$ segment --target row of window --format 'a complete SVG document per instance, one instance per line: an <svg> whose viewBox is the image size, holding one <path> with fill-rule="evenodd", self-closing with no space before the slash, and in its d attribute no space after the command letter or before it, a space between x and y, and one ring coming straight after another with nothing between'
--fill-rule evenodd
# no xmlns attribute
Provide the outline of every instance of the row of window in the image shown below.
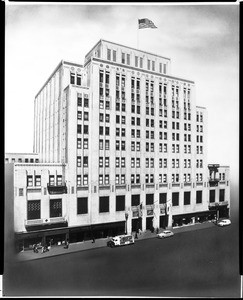
<svg viewBox="0 0 243 300"><path fill-rule="evenodd" d="M13 163L17 162L22 163L22 162L29 163L29 162L32 163L36 162L34 163L39 163L39 159L38 158L34 159L32 158L28 159L30 158L24 158L26 159L21 158L15 159L17 158L10 158L12 159L8 158L5 158L5 162L7 163L11 163L9 162Z"/></svg>
<svg viewBox="0 0 243 300"><path fill-rule="evenodd" d="M37 186L41 186L41 175L27 175L27 185L28 187ZM56 175L56 180L54 175L49 175L49 185L53 186L55 186L53 185L62 186L63 182L62 181L62 175Z"/></svg>
<svg viewBox="0 0 243 300"><path fill-rule="evenodd" d="M99 174L99 185L109 185L110 183L110 175L108 174ZM125 181L126 177L125 174L116 174L115 179L116 184L124 184L127 182ZM155 182L154 174L145 174L145 184L149 183L154 184ZM131 174L131 184L140 184L140 174ZM172 174L171 177L171 182L174 183L179 183L180 181L180 175L178 174ZM159 174L159 178L158 176L159 183L167 183L167 174ZM183 174L183 182L187 182L191 183L191 174L189 173L187 174ZM196 176L196 181L198 182L202 182L203 180L203 174L201 173L197 173ZM81 175L77 175L77 185L80 186L81 184Z"/></svg>
<svg viewBox="0 0 243 300"><path fill-rule="evenodd" d="M103 141L105 140L100 139L99 142L99 150L104 150L104 143L105 145L105 150L110 150L110 141L108 140ZM141 143L139 142L131 141L131 151L138 151L139 153L140 149ZM159 143L159 152L167 153L167 143ZM172 153L179 153L180 151L180 145L178 144L172 144ZM191 145L184 145L184 153L186 154L190 154L191 152ZM201 146L197 146L197 154L202 154L203 152L203 147ZM120 146L119 141L118 142L116 145L116 150L120 150ZM154 146L153 143L151 147L153 150ZM146 149L149 149L149 144L148 144ZM200 148L200 153L199 151Z"/></svg>
<svg viewBox="0 0 243 300"><path fill-rule="evenodd" d="M107 51L107 60L115 62L117 62L117 54L116 50L112 50L108 48ZM122 64L131 65L131 55L128 53L122 52L121 55L121 62ZM139 56L135 55L134 59L134 63L133 65L138 68L144 68L144 58ZM167 72L167 65L166 63L162 63L160 62L158 66L159 72L160 73L166 74ZM147 59L147 70L150 70L155 71L155 61L150 59Z"/></svg>
<svg viewBox="0 0 243 300"><path fill-rule="evenodd" d="M37 219L41 219L41 200L27 200L27 219L30 220ZM50 218L62 217L62 199L50 199L49 210ZM77 197L77 214L88 214L88 197ZM110 200L109 196L103 196L99 198L99 213L106 213L110 211ZM116 211L125 211L125 205L126 195L116 195ZM131 195L131 206L135 207L139 207L141 210L140 195L138 194L136 195ZM172 192L172 206L179 206L180 198L179 192ZM191 191L184 191L184 199L183 205L191 205ZM168 202L167 197L167 193L159 193L159 204L165 204ZM154 194L146 194L146 205L152 205L155 203L154 198ZM202 191L198 190L196 193L196 204L202 204ZM221 202L225 201L225 190L220 188L219 195L219 201ZM210 203L215 202L215 190L210 190L209 199Z"/></svg>

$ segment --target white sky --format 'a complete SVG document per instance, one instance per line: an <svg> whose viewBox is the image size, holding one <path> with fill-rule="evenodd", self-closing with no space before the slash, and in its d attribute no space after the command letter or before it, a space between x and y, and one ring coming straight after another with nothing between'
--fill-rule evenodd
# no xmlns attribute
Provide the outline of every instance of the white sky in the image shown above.
<svg viewBox="0 0 243 300"><path fill-rule="evenodd" d="M196 86L196 101L197 105L206 107L208 111L208 162L224 165L230 165L232 174L238 181L239 149L239 4L221 5L170 5L138 3L133 5L127 3L121 5L107 4L87 5L75 4L31 5L26 3L21 5L6 5L5 56L5 152L33 152L33 129L34 97L41 87L60 61L64 59L82 64L86 53L93 47L100 38L137 48L137 38L139 33L139 49L145 50L171 58L172 62L172 75L187 79L195 80ZM158 29L138 29L138 18L148 18L154 22Z"/></svg>

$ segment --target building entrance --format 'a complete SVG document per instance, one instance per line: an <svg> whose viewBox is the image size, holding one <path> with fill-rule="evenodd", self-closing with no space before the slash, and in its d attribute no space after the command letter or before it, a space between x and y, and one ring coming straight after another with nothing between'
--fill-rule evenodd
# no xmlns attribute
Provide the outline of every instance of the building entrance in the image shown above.
<svg viewBox="0 0 243 300"><path fill-rule="evenodd" d="M152 232L153 228L153 217L147 217L146 220L146 230L151 230Z"/></svg>
<svg viewBox="0 0 243 300"><path fill-rule="evenodd" d="M142 218L134 218L136 219L132 219L132 232L138 232L140 228L141 231L142 229Z"/></svg>
<svg viewBox="0 0 243 300"><path fill-rule="evenodd" d="M160 216L160 226L159 224L160 228L164 228L165 229L168 225L168 215L163 215L165 216Z"/></svg>

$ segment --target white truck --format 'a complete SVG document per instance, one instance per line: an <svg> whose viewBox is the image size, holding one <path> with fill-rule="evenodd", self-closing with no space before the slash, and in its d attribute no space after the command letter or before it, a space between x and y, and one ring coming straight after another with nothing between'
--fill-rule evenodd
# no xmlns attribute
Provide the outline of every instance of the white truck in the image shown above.
<svg viewBox="0 0 243 300"><path fill-rule="evenodd" d="M127 245L132 244L134 244L134 239L133 235L121 235L113 237L107 242L107 246L111 247L111 248L119 246Z"/></svg>

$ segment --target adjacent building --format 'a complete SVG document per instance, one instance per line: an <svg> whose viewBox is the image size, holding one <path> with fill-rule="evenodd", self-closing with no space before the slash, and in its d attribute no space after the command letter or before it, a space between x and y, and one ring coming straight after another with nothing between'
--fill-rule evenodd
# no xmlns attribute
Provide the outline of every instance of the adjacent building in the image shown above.
<svg viewBox="0 0 243 300"><path fill-rule="evenodd" d="M207 159L207 110L196 105L194 81L177 77L171 74L171 62L170 58L110 42L101 39L85 57L83 65L65 61L61 61L35 97L34 122L34 153L38 153L39 162L31 163L14 161L14 226L18 244L25 247L39 240L43 242L64 242L67 238L71 242L82 241L93 236L97 238L127 232L150 230L157 228L167 228L229 216L230 210L230 190L229 167L216 164L209 165Z"/></svg>

